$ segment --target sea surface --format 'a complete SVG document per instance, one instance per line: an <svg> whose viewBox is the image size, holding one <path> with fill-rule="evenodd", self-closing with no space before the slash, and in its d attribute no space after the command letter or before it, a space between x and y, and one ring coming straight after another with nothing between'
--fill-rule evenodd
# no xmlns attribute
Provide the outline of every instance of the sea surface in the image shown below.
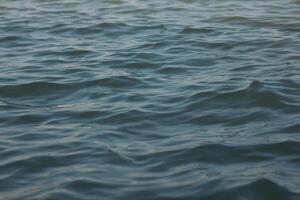
<svg viewBox="0 0 300 200"><path fill-rule="evenodd" d="M292 0L84 0L0 0L0 200L300 200L300 1Z"/></svg>

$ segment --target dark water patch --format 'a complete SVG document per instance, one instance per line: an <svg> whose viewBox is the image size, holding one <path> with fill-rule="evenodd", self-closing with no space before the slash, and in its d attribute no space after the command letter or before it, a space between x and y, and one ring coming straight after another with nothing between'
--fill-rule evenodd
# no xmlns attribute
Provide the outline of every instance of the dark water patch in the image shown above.
<svg viewBox="0 0 300 200"><path fill-rule="evenodd" d="M255 21L247 17L241 16L223 16L225 17L220 17L218 21L217 19L217 21L225 23L236 23L234 22L238 23L253 22Z"/></svg>
<svg viewBox="0 0 300 200"><path fill-rule="evenodd" d="M64 49L63 51L59 51L47 50L43 51L33 52L33 56L38 57L64 57L77 58L79 57L88 55L94 53L93 51L82 49Z"/></svg>
<svg viewBox="0 0 300 200"><path fill-rule="evenodd" d="M60 166L66 166L64 165L68 163L63 162L63 159L59 159L60 157L45 156L41 155L43 156L38 156L26 157L22 159L17 160L13 160L7 163L2 163L0 164L0 168L3 170L9 171L11 169L15 168L19 168L20 171L18 173L22 174L23 173L28 174L41 172L39 171L43 170L47 170L47 168L51 168L51 166L59 167ZM71 157L72 156L66 156L65 159L68 158L70 161ZM20 169L19 166L23 166Z"/></svg>
<svg viewBox="0 0 300 200"><path fill-rule="evenodd" d="M138 122L140 118L144 118L145 120L150 119L151 119L151 114L149 113L138 110L132 109L134 110L122 111L118 112L118 113L107 115L102 116L102 118L98 121L102 123L117 124L128 124Z"/></svg>
<svg viewBox="0 0 300 200"><path fill-rule="evenodd" d="M200 58L196 59L190 59L185 63L189 66L196 66L200 67L207 66L212 66L217 64L216 61L209 58L206 59Z"/></svg>
<svg viewBox="0 0 300 200"><path fill-rule="evenodd" d="M184 150L177 150L161 152L155 154L137 157L136 160L145 159L149 163L156 163L153 161L157 160L166 159L170 161L174 165L169 165L165 163L161 163L153 168L153 170L159 170L163 169L168 170L173 166L186 165L190 163L196 163L205 165L209 163L216 165L230 165L238 163L242 160L245 162L254 162L254 163L267 161L279 159L288 158L293 155L296 156L299 152L298 142L292 142L288 141L283 143L261 145L243 146L228 146L216 144L204 145L199 146L191 148Z"/></svg>
<svg viewBox="0 0 300 200"><path fill-rule="evenodd" d="M99 188L104 189L111 189L111 187L115 187L118 185L106 183L102 183L98 180L95 180L87 178L81 178L83 179L73 180L71 182L67 183L65 187L72 191L76 192L77 191L82 189L86 190L87 193L91 193L99 190Z"/></svg>
<svg viewBox="0 0 300 200"><path fill-rule="evenodd" d="M40 82L31 82L33 83L29 83L17 85L11 85L1 86L0 89L1 97L6 97L11 98L15 97L38 96L45 94L49 94L49 92L54 91L52 92L57 92L61 89L62 91L65 87L65 85L56 83Z"/></svg>
<svg viewBox="0 0 300 200"><path fill-rule="evenodd" d="M244 71L255 70L256 66L250 65L247 65L243 66L238 66L232 69L232 71Z"/></svg>
<svg viewBox="0 0 300 200"><path fill-rule="evenodd" d="M115 30L117 31L121 29L128 28L129 26L127 24L123 23L117 23L111 22L113 23L107 22L104 22L100 23L92 25L85 27L78 28L74 29L74 32L77 34L90 34L97 33L109 30Z"/></svg>
<svg viewBox="0 0 300 200"><path fill-rule="evenodd" d="M86 84L87 86L91 86L95 85L114 88L121 88L132 87L136 87L143 83L143 80L140 79L135 77L127 76L115 76L113 77L105 78L93 81L87 82Z"/></svg>
<svg viewBox="0 0 300 200"><path fill-rule="evenodd" d="M130 69L137 69L135 70L142 69L147 69L158 68L159 66L159 64L153 63L141 62L137 62L139 63L127 63L122 65L116 66L115 67L115 68Z"/></svg>
<svg viewBox="0 0 300 200"><path fill-rule="evenodd" d="M272 181L267 179L259 179L259 180L252 182L248 184L238 186L227 190L223 190L215 192L214 194L200 195L200 197L195 197L191 196L178 198L174 197L163 197L160 199L168 200L172 200L176 199L181 200L190 199L195 200L197 199L204 200L230 199L237 200L243 199L247 200L252 199L257 199L261 200L266 199L275 199L279 200L284 199L294 200L298 198L299 195L291 192L284 187L279 185Z"/></svg>
<svg viewBox="0 0 300 200"><path fill-rule="evenodd" d="M179 74L184 73L188 70L186 68L178 67L173 67L169 66L171 67L162 67L157 70L159 73L166 74L171 74L169 75L175 74Z"/></svg>
<svg viewBox="0 0 300 200"><path fill-rule="evenodd" d="M49 27L42 28L42 30L45 30L49 32L49 33L56 34L64 33L69 31L72 30L69 26L70 25L63 23L59 23L61 24L55 24Z"/></svg>
<svg viewBox="0 0 300 200"><path fill-rule="evenodd" d="M207 28L205 27L201 28L197 28L187 27L185 28L179 33L184 34L202 34L200 33L207 34L211 34L215 32L217 30L214 28Z"/></svg>
<svg viewBox="0 0 300 200"><path fill-rule="evenodd" d="M261 111L260 112L256 111L257 112L253 111L246 114L242 113L234 114L229 115L228 113L221 114L211 113L203 113L198 116L200 114L194 114L194 117L190 117L192 118L184 122L189 123L200 125L205 125L222 124L228 126L233 126L245 124L250 124L251 122L264 120L264 119L268 118L272 118L272 117L269 113Z"/></svg>
<svg viewBox="0 0 300 200"><path fill-rule="evenodd" d="M226 92L203 92L197 93L191 96L187 102L184 109L187 112L192 111L196 109L207 109L220 107L226 106L227 108L232 107L238 107L242 109L250 106L253 107L258 107L271 109L282 110L288 112L297 112L299 108L298 106L291 103L289 103L290 99L286 96L281 95L275 92L269 88L265 87L264 84L258 81L253 81L250 85L242 89Z"/></svg>
<svg viewBox="0 0 300 200"><path fill-rule="evenodd" d="M16 117L17 116L7 116L1 119L2 123L11 124L11 125L15 124L20 125L24 125L29 124L33 125L34 124L38 124L43 122L48 119L48 116L44 114L35 114L31 113L33 114L26 114L20 115Z"/></svg>
<svg viewBox="0 0 300 200"><path fill-rule="evenodd" d="M16 36L6 36L8 37L4 37L0 38L0 42L13 42L18 40L22 40L23 38Z"/></svg>
<svg viewBox="0 0 300 200"><path fill-rule="evenodd" d="M300 133L300 124L292 124L294 125L290 125L281 129L282 132L285 133Z"/></svg>
<svg viewBox="0 0 300 200"><path fill-rule="evenodd" d="M289 191L284 187L277 184L267 179L261 179L252 183L227 190L228 191L221 191L217 193L204 198L202 199L212 199L210 200L226 198L231 199L257 199L261 200L266 199L274 199L278 200L285 199L294 200L298 198L300 196L297 194L295 194Z"/></svg>
<svg viewBox="0 0 300 200"><path fill-rule="evenodd" d="M70 92L76 92L79 88L100 87L123 88L130 87L134 87L138 85L143 83L143 81L137 78L126 76L114 76L110 77L94 80L75 83L59 83L41 82L37 82L27 83L16 85L5 85L0 88L0 93L2 98L15 98L35 96L39 96L55 94L59 94L59 90L61 93L61 95L65 94L70 94Z"/></svg>

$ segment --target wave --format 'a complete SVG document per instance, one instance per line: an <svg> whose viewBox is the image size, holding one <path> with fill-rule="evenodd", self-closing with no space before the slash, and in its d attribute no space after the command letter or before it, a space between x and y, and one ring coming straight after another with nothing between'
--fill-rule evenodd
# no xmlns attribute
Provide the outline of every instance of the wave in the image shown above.
<svg viewBox="0 0 300 200"><path fill-rule="evenodd" d="M25 40L25 38L18 36L5 36L7 37L2 37L0 38L0 42L12 42L20 40Z"/></svg>
<svg viewBox="0 0 300 200"><path fill-rule="evenodd" d="M158 73L163 74L168 74L172 75L175 74L179 74L187 72L187 69L183 67L179 67L165 66L167 67L162 67L157 70Z"/></svg>
<svg viewBox="0 0 300 200"><path fill-rule="evenodd" d="M176 149L163 151L151 154L135 153L139 155L132 156L132 159L145 164L149 164L148 171L159 171L162 169L171 170L173 166L184 166L190 164L197 164L202 165L213 164L216 166L222 166L231 165L237 163L257 163L269 161L277 159L289 158L290 162L292 162L295 156L296 156L300 153L299 142L293 141L285 141L280 143L268 144L253 145L237 146L228 146L220 144L215 144L199 145L195 147L184 149ZM168 160L168 162L154 162L157 160ZM154 165L151 163L157 163Z"/></svg>
<svg viewBox="0 0 300 200"><path fill-rule="evenodd" d="M202 34L200 33L207 34L211 34L216 32L218 30L215 28L211 28L205 27L197 28L187 27L185 28L181 31L179 32L182 34Z"/></svg>
<svg viewBox="0 0 300 200"><path fill-rule="evenodd" d="M86 88L93 87L98 87L119 88L134 87L139 85L143 83L143 81L137 78L132 77L128 76L111 76L113 77L108 77L94 80L78 82L68 83L57 83L41 81L36 82L26 83L15 85L6 85L0 86L0 98L10 98L17 97L15 98L24 97L28 97L41 96L55 94L66 95Z"/></svg>
<svg viewBox="0 0 300 200"><path fill-rule="evenodd" d="M54 50L46 50L40 51L42 50L36 51L31 51L30 54L35 57L56 57L54 58L61 57L71 57L76 58L85 56L90 55L94 53L95 52L90 50L84 49L77 49L71 48L67 48L60 51Z"/></svg>
<svg viewBox="0 0 300 200"><path fill-rule="evenodd" d="M117 33L124 33L128 32L129 33L132 31L137 31L144 30L142 31L151 30L167 30L166 26L162 24L152 25L148 25L130 24L123 22L98 22L100 23L96 23L86 26L75 27L68 24L61 24L50 27L48 29L49 32L55 34L63 34L84 35L90 35L104 33L109 33L113 35Z"/></svg>
<svg viewBox="0 0 300 200"><path fill-rule="evenodd" d="M100 22L102 23L95 24L85 27L77 28L73 29L73 32L79 34L85 34L98 33L107 30L122 29L130 27L125 23L119 22Z"/></svg>
<svg viewBox="0 0 300 200"><path fill-rule="evenodd" d="M295 112L299 109L299 105L293 104L293 100L291 100L287 94L277 92L277 88L274 89L260 81L252 81L248 86L241 89L236 90L227 92L201 92L191 95L186 101L186 105L183 111L188 112L194 110L198 108L204 110L211 107L218 108L219 106L225 108L235 107L244 108L256 107L267 108L278 110L285 109L286 111ZM285 80L281 81L285 83ZM213 101L213 104L209 103Z"/></svg>
<svg viewBox="0 0 300 200"><path fill-rule="evenodd" d="M299 194L298 194L291 192L283 186L279 185L272 181L268 179L260 179L250 183L235 187L227 190L223 190L207 196L206 197L198 198L196 199L209 199L213 200L222 199L229 199L236 200L243 199L247 200L258 199L264 200L262 199L285 199L294 200L298 198L299 198Z"/></svg>

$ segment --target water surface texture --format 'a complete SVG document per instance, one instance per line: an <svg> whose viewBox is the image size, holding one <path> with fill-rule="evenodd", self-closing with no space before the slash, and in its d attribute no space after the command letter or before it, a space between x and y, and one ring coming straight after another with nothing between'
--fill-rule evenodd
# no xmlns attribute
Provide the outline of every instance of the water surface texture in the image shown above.
<svg viewBox="0 0 300 200"><path fill-rule="evenodd" d="M0 0L0 200L66 200L71 199L102 200L300 200L300 0L263 0L100 0Z"/></svg>

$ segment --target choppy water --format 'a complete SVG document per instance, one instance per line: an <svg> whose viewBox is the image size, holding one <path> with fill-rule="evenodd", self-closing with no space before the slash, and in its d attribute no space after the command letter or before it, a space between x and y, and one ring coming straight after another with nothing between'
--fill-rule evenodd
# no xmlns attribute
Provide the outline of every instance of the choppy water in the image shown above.
<svg viewBox="0 0 300 200"><path fill-rule="evenodd" d="M86 0L0 0L0 199L37 199L138 200L294 200L300 199L300 12L300 2L292 0L253 0L249 1L237 0Z"/></svg>

